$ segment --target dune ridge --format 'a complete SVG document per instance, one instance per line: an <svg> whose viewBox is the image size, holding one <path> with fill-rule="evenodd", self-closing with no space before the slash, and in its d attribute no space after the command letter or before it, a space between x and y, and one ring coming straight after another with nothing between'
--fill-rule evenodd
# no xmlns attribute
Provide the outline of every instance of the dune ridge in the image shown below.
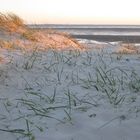
<svg viewBox="0 0 140 140"><path fill-rule="evenodd" d="M61 33L57 31L52 30L46 31L45 32L40 30L33 30L28 27L25 24L23 19L12 13L8 13L6 14L0 13L0 46L1 48L20 49L29 50L34 48L38 48L38 50L46 50L51 48L52 49L62 50L67 49L82 49L85 48L74 39L65 33Z"/></svg>

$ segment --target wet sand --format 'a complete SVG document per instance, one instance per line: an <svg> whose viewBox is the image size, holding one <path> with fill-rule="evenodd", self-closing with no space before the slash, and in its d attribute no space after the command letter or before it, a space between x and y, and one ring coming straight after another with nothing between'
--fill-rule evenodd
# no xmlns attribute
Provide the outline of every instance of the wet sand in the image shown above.
<svg viewBox="0 0 140 140"><path fill-rule="evenodd" d="M125 43L140 43L140 36L136 36L132 35L134 36L130 35L126 36L127 35L72 35L72 37L79 39L87 39L99 41L108 42L112 42L121 41Z"/></svg>

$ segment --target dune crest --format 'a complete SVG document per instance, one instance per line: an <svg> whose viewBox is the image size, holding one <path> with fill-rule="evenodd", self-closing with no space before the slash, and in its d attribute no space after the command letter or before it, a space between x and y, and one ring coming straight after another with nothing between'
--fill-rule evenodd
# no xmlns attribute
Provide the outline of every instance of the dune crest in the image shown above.
<svg viewBox="0 0 140 140"><path fill-rule="evenodd" d="M14 14L8 13L9 14L4 14L0 13L0 46L1 48L20 49L27 49L38 48L38 50L46 50L51 48L52 49L64 50L67 49L84 49L84 47L71 37L69 35L55 31L52 30L46 31L37 30L28 28L27 25L25 25L23 20L21 18Z"/></svg>

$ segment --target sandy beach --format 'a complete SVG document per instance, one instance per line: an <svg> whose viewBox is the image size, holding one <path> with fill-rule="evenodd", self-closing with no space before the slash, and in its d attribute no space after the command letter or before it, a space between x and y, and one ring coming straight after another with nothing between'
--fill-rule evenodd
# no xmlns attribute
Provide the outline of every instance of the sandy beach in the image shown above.
<svg viewBox="0 0 140 140"><path fill-rule="evenodd" d="M13 22L10 17L11 22L7 22L7 26L1 26L0 35L0 118L0 140L83 140L140 140L140 65L140 47L138 44L139 37L128 38L130 39L128 43L117 42L121 37L114 36L113 38L109 36L89 36L92 40L80 40L78 41L66 34L56 31L43 32L42 30L34 31L24 25L22 21L13 15L12 16ZM137 39L134 43L130 43L133 39ZM110 37L113 42L108 43ZM102 42L93 39L96 39L102 40ZM17 18L19 22L21 24L17 24Z"/></svg>

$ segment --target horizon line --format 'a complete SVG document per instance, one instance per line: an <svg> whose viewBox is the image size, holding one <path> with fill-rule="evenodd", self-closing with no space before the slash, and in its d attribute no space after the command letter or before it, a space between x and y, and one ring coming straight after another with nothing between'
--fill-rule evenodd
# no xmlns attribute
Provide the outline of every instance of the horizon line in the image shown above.
<svg viewBox="0 0 140 140"><path fill-rule="evenodd" d="M66 24L62 23L63 24L59 23L29 23L25 25L83 25L87 26L85 25L90 26L94 26L92 25L97 26L140 26L140 24L88 24L80 23L82 24L76 23L71 23L73 24L69 23L71 24L64 23Z"/></svg>

